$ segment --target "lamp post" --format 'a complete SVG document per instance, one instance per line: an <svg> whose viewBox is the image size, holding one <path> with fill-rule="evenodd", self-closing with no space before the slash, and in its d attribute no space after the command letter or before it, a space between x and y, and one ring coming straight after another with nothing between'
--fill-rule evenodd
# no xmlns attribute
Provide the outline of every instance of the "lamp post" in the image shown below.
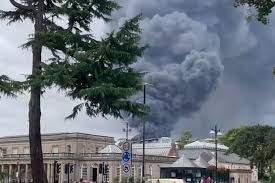
<svg viewBox="0 0 275 183"><path fill-rule="evenodd" d="M131 129L129 127L129 122L126 122L126 128L123 128L123 132L127 133L126 134L126 141L130 140L129 139L129 134L131 131Z"/></svg>
<svg viewBox="0 0 275 183"><path fill-rule="evenodd" d="M142 133L143 141L142 139L143 143L142 148L143 148L142 159L142 181L143 183L145 182L144 178L145 174L145 125L146 119L144 116L143 121L143 129ZM143 100L143 104L146 105L146 86L148 85L152 86L152 84L146 83L144 83L143 86L143 96L144 96Z"/></svg>
<svg viewBox="0 0 275 183"><path fill-rule="evenodd" d="M217 183L218 173L218 159L217 161L218 155L218 146L217 137L222 135L221 131L217 128L217 125L215 125L214 130L213 128L210 132L210 134L214 134L215 138L215 182Z"/></svg>
<svg viewBox="0 0 275 183"><path fill-rule="evenodd" d="M145 167L145 118L144 116L143 123L143 132L142 130L143 134L143 144L142 148L143 146L142 161L142 182L144 183ZM145 106L146 102L146 84L144 84L143 87L143 92L144 98L143 103Z"/></svg>

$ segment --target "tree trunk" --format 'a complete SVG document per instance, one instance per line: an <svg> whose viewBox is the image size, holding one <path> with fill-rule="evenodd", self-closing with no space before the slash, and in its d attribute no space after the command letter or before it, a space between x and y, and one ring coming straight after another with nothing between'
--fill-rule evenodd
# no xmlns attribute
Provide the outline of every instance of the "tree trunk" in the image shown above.
<svg viewBox="0 0 275 183"><path fill-rule="evenodd" d="M41 86L31 86L31 95L29 105L29 135L30 147L31 165L31 169L32 173L33 183L47 183L47 180L44 168L43 159L41 140L40 124L41 114L40 100L41 98ZM41 64L42 45L33 45L32 50L33 55L33 59L32 74L35 75L39 75L41 70L40 64ZM44 4L43 0L39 0L37 8L35 11L35 22L34 26L35 32L35 36L43 30L43 16Z"/></svg>

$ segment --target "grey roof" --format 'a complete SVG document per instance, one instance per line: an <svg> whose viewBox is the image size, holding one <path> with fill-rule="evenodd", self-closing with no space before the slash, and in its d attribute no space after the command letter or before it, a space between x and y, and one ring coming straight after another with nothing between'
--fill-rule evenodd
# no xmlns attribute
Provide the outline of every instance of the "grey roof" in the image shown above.
<svg viewBox="0 0 275 183"><path fill-rule="evenodd" d="M214 156L214 152L213 150L203 149L184 149L184 150L179 152L180 155L184 155L185 157L189 159L194 160L198 159L201 154L202 154L204 161L205 159L208 163ZM229 163L244 164L248 165L250 164L249 160L242 158L240 158L237 154L231 153L227 154L226 152L218 151L218 162L225 163Z"/></svg>
<svg viewBox="0 0 275 183"><path fill-rule="evenodd" d="M170 151L170 148L155 148L151 149L145 149L145 155L149 155L162 156L168 156ZM122 151L120 147L116 145L109 145L107 146L103 149L100 151L98 152L101 153L106 153L104 154L111 153L122 153ZM142 149L138 148L137 149L133 148L132 152L133 154L142 155Z"/></svg>
<svg viewBox="0 0 275 183"><path fill-rule="evenodd" d="M184 149L212 149L212 150L216 148L215 144L213 143L208 142L204 140L205 141L199 140L194 142L193 142L184 146ZM217 144L217 148L218 150L222 150L225 151L229 149L228 147L222 144Z"/></svg>
<svg viewBox="0 0 275 183"><path fill-rule="evenodd" d="M194 168L198 167L197 165L183 155L183 156L171 165L168 167L176 168L180 168L178 167L185 168Z"/></svg>
<svg viewBox="0 0 275 183"><path fill-rule="evenodd" d="M197 159L193 162L199 167L204 168L208 168L209 167L209 163L205 160L202 154L201 154L198 159Z"/></svg>
<svg viewBox="0 0 275 183"><path fill-rule="evenodd" d="M151 148L153 149L145 149L145 154L148 155L164 156L169 156L169 153L171 148L153 148L155 149ZM143 149L137 148L138 149L133 148L133 154L137 154L141 155L143 153L142 150Z"/></svg>
<svg viewBox="0 0 275 183"><path fill-rule="evenodd" d="M101 153L106 154L113 153L122 153L122 151L119 146L115 145L109 145L107 146L103 149L98 152Z"/></svg>

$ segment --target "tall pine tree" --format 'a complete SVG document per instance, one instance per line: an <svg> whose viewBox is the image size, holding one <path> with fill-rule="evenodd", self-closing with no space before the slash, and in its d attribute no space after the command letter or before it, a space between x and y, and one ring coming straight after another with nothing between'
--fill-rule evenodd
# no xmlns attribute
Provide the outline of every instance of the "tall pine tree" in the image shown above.
<svg viewBox="0 0 275 183"><path fill-rule="evenodd" d="M31 165L32 175L34 183L46 183L47 181L43 166L43 156L41 142L40 122L41 114L40 104L43 91L48 88L54 86L66 92L66 95L72 99L79 99L83 102L73 108L73 113L66 118L75 118L79 111L85 109L88 116L104 115L112 115L116 117L122 117L120 112L125 111L132 115L143 115L146 111L143 105L128 100L130 96L134 94L141 89L142 75L134 71L130 66L133 63L141 56L145 48L139 45L140 35L140 30L138 24L140 16L135 17L127 22L116 32L112 32L100 40L95 40L91 34L91 24L94 18L102 19L106 21L110 20L111 12L119 8L118 4L112 0L9 0L14 7L14 11L0 11L0 19L8 20L9 23L18 22L23 22L28 19L34 24L34 32L32 36L23 47L32 49L32 73L27 77L25 81L20 82L14 81L5 76L1 76L0 81L0 94L11 96L18 92L30 91L29 114L29 132ZM50 50L52 54L52 58L46 61L42 60L42 51L46 49Z"/></svg>

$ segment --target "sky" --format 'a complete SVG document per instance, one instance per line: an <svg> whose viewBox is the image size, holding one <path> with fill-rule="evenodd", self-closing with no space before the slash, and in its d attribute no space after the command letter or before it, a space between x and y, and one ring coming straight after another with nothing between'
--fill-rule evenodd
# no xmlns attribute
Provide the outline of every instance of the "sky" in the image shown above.
<svg viewBox="0 0 275 183"><path fill-rule="evenodd" d="M234 8L231 0L212 0L208 1L194 0L119 0L122 8L113 14L113 22L106 24L100 20L96 20L93 24L93 35L98 38L104 35L104 33L117 28L124 21L142 12L144 18L141 23L142 33L141 44L149 44L150 48L145 53L133 67L142 71L149 71L144 80L154 85L148 88L148 104L152 109L149 115L147 129L158 136L162 134L175 136L185 129L192 130L195 136L207 136L212 127L217 124L222 131L245 124L265 124L274 125L275 113L275 78L272 74L272 70L275 65L275 54L274 50L275 42L275 14L270 15L270 23L266 25L253 21L248 22L246 18L248 9L244 7L240 8ZM125 136L121 129L125 126L123 120L111 118L105 119L100 117L90 118L81 113L75 120L64 121L65 116L70 113L75 102L65 98L63 94L53 89L47 91L42 98L42 119L41 123L42 133L63 132L81 132L113 136L117 138ZM22 79L25 75L30 73L31 63L31 51L18 48L24 42L32 31L32 25L28 22L7 26L3 20L0 24L0 74L6 74L15 79ZM28 121L27 116L29 95L26 94L15 99L0 98L0 136L23 134L28 134ZM140 124L138 119L126 119L130 121L132 127L138 129ZM6 0L0 3L0 9L10 9L9 2ZM141 98L140 94L136 98Z"/></svg>

